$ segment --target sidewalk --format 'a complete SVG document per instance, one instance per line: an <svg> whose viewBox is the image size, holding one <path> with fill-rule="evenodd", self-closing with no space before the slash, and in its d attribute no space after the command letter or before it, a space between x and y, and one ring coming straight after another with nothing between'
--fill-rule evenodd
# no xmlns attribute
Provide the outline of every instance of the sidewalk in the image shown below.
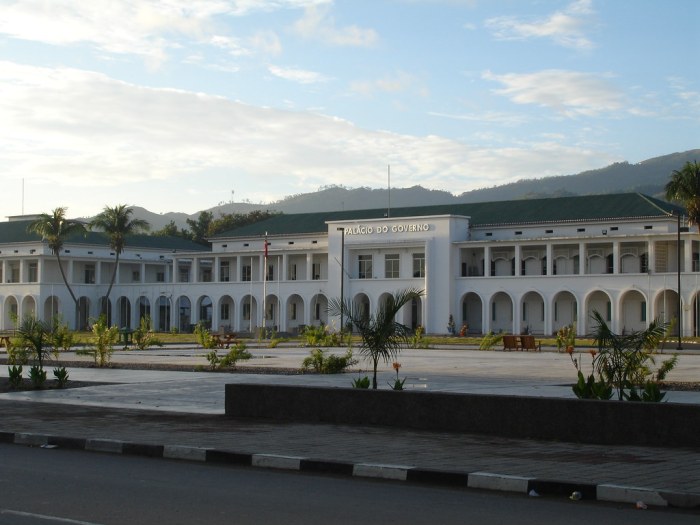
<svg viewBox="0 0 700 525"><path fill-rule="evenodd" d="M700 508L700 449L675 449L644 447L617 447L498 438L480 435L415 431L384 427L301 424L227 418L217 406L223 399L223 383L236 380L267 381L348 382L348 376L277 376L140 371L90 369L82 373L97 376L112 372L124 383L71 390L0 394L0 441L28 445L51 445L97 451L245 465L433 483L535 494L568 496L577 491L585 499ZM185 398L193 405L214 397L208 409L183 411ZM71 378L80 374L80 369L71 369ZM531 389L543 386L532 379ZM168 399L172 406L157 406ZM517 393L525 390L525 380ZM447 386L456 382L450 377Z"/></svg>

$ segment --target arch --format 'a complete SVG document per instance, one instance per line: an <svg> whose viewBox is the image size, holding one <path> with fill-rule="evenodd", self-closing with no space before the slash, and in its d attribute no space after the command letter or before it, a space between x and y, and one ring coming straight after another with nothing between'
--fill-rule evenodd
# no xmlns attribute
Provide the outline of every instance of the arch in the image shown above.
<svg viewBox="0 0 700 525"><path fill-rule="evenodd" d="M265 322L264 324L266 329L272 329L276 331L279 330L280 318L280 314L279 307L280 303L278 297L274 294L268 294L265 299Z"/></svg>
<svg viewBox="0 0 700 525"><path fill-rule="evenodd" d="M553 300L552 329L552 335L554 335L562 328L566 326L571 325L577 322L578 312L578 303L574 294L569 291L560 291L554 295Z"/></svg>
<svg viewBox="0 0 700 525"><path fill-rule="evenodd" d="M256 331L258 326L257 322L258 316L258 311L257 300L254 296L247 294L240 300L239 317L239 321L240 331L249 331L252 335Z"/></svg>
<svg viewBox="0 0 700 525"><path fill-rule="evenodd" d="M90 322L90 314L91 302L89 298L85 296L81 296L78 300L77 309L77 321L76 325L79 330L88 330Z"/></svg>
<svg viewBox="0 0 700 525"><path fill-rule="evenodd" d="M597 310L609 326L612 321L612 302L610 297L607 292L600 290L595 290L586 297L585 319L583 321L583 327L579 330L579 334L592 334L597 327L593 319L593 312ZM616 330L615 326L611 326L611 329Z"/></svg>
<svg viewBox="0 0 700 525"><path fill-rule="evenodd" d="M353 307L357 314L357 315L365 318L369 318L371 311L371 303L369 298L366 294L361 292L355 295L353 299Z"/></svg>
<svg viewBox="0 0 700 525"><path fill-rule="evenodd" d="M177 298L176 302L177 322L177 327L179 331L188 333L192 331L191 302L189 298L183 295Z"/></svg>
<svg viewBox="0 0 700 525"><path fill-rule="evenodd" d="M301 296L297 294L292 294L287 298L285 310L286 310L286 321L287 331L294 333L298 333L304 324L304 302Z"/></svg>
<svg viewBox="0 0 700 525"><path fill-rule="evenodd" d="M459 329L466 324L467 329L467 333L475 334L479 334L483 333L483 302L481 297L475 292L468 292L462 297L461 304L461 326L457 328Z"/></svg>
<svg viewBox="0 0 700 525"><path fill-rule="evenodd" d="M620 298L620 312L621 322L620 329L622 333L630 331L638 331L646 329L647 325L647 303L645 295L639 290L633 289L624 292Z"/></svg>
<svg viewBox="0 0 700 525"><path fill-rule="evenodd" d="M10 295L6 299L4 304L3 313L3 323L6 330L14 326L14 320L12 319L17 319L19 312L19 304L15 296Z"/></svg>
<svg viewBox="0 0 700 525"><path fill-rule="evenodd" d="M403 307L404 312L403 316L404 320L403 324L410 327L412 330L416 330L419 326L423 326L423 298L421 297L412 299L411 303ZM409 312L405 312L407 308Z"/></svg>
<svg viewBox="0 0 700 525"><path fill-rule="evenodd" d="M545 318L545 304L543 296L539 292L531 291L523 295L521 302L521 308L522 332L537 334L544 334Z"/></svg>
<svg viewBox="0 0 700 525"><path fill-rule="evenodd" d="M506 332L511 333L513 329L513 301L510 295L505 292L501 291L492 296L490 302L491 330L496 333Z"/></svg>
<svg viewBox="0 0 700 525"><path fill-rule="evenodd" d="M131 329L131 302L126 296L122 296L117 299L116 303L117 307L117 325L120 329L124 328Z"/></svg>
<svg viewBox="0 0 700 525"><path fill-rule="evenodd" d="M654 302L654 310L656 318L663 323L670 323L675 321L675 325L671 333L674 335L678 335L678 324L677 322L679 313L678 306L678 295L677 291L670 289L664 289L657 292Z"/></svg>
<svg viewBox="0 0 700 525"><path fill-rule="evenodd" d="M151 309L150 302L148 298L144 296L140 296L137 300L138 314L139 326L142 319L146 318L151 320Z"/></svg>
<svg viewBox="0 0 700 525"><path fill-rule="evenodd" d="M26 317L28 316L32 317L36 317L37 314L36 301L34 297L30 295L26 295L22 300L21 313L22 311L22 317Z"/></svg>
<svg viewBox="0 0 700 525"><path fill-rule="evenodd" d="M228 295L223 295L218 302L218 321L217 326L224 331L231 331L235 330L234 319L235 321L235 303L232 297Z"/></svg>
<svg viewBox="0 0 700 525"><path fill-rule="evenodd" d="M324 294L320 293L313 295L310 302L310 323L313 325L323 325L328 323L328 299Z"/></svg>
<svg viewBox="0 0 700 525"><path fill-rule="evenodd" d="M209 296L204 295L200 297L197 301L197 311L196 322L201 323L208 329L212 329L213 309L213 302Z"/></svg>
<svg viewBox="0 0 700 525"><path fill-rule="evenodd" d="M171 328L171 298L161 294L157 299L155 307L155 318L153 322L154 327L159 331L164 332L169 332Z"/></svg>
<svg viewBox="0 0 700 525"><path fill-rule="evenodd" d="M60 300L56 295L51 295L44 300L43 315L43 319L49 323L53 323L54 318L60 318L60 314L61 304Z"/></svg>

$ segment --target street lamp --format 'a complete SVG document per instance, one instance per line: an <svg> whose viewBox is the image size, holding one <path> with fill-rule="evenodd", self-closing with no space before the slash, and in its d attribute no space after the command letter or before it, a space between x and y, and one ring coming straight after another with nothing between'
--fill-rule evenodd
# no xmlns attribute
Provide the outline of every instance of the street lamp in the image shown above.
<svg viewBox="0 0 700 525"><path fill-rule="evenodd" d="M342 335L344 328L344 278L345 274L344 269L344 247L345 227L338 227L337 230L341 232L341 268L340 299L341 303L340 310L340 331Z"/></svg>

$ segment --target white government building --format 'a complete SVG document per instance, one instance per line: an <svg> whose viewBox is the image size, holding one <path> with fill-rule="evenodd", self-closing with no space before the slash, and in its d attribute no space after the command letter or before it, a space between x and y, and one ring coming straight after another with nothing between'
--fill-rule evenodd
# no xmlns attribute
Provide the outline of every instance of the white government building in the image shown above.
<svg viewBox="0 0 700 525"><path fill-rule="evenodd" d="M638 193L617 194L371 210L281 215L213 237L208 248L179 239L140 235L128 238L109 300L110 321L120 327L136 328L141 316L149 315L156 330L188 330L201 320L213 329L255 333L261 325L281 333L296 333L306 325L327 324L338 329L339 319L328 317L328 299L343 297L374 311L385 295L411 286L426 291L421 299L405 307L398 320L412 327L422 325L428 334L446 334L450 314L458 330L465 324L470 335L491 332L549 334L575 321L579 335L594 330L591 313L597 309L617 332L642 329L654 318L670 321L679 317L683 336L696 336L700 330L700 298L698 292L700 237L686 226L682 208ZM93 233L68 239L60 256L79 303L77 309L61 278L57 263L46 242L26 230L31 218L19 217L0 223L0 331L13 328L13 316L35 315L46 320L57 314L71 326L82 328L106 310L104 298L116 260L104 235Z"/></svg>

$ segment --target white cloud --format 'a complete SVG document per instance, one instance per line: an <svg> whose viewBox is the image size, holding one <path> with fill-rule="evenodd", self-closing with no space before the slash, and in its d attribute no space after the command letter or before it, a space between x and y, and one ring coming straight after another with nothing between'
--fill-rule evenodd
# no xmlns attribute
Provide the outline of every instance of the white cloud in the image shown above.
<svg viewBox="0 0 700 525"><path fill-rule="evenodd" d="M606 75L594 74L560 70L546 70L528 74L511 74L497 75L486 71L481 78L502 84L504 88L495 91L518 104L533 104L551 109L562 115L573 117L578 115L593 116L605 113L610 114L623 110L623 97L619 90L606 81Z"/></svg>
<svg viewBox="0 0 700 525"><path fill-rule="evenodd" d="M123 194L154 211L191 210L194 200L186 195L190 189L210 200L199 205L201 210L215 202L217 193L234 187L241 198L265 194L279 199L289 194L315 190L320 185L376 186L377 176L389 163L397 185L447 189L456 193L522 178L581 171L615 160L597 151L581 150L547 142L500 149L475 148L458 141L436 136L421 137L361 129L346 120L304 112L252 107L225 98L178 90L148 88L115 80L101 74L73 69L48 69L0 61L0 163L3 167L3 179L9 182L27 178L34 186L33 195L37 197L42 190L48 206L69 205L75 214L99 211L95 196ZM81 207L97 206L89 211Z"/></svg>
<svg viewBox="0 0 700 525"><path fill-rule="evenodd" d="M585 34L589 24L588 19L593 12L591 5L591 0L577 0L568 6L565 10L556 12L543 19L532 21L526 21L513 17L497 17L486 20L485 24L488 29L492 30L497 38L505 40L521 40L531 38L549 38L559 45L577 49L589 49L595 46Z"/></svg>
<svg viewBox="0 0 700 525"><path fill-rule="evenodd" d="M330 79L321 73L293 68L288 68L272 65L268 66L268 71L273 75L280 78L302 84L311 84L327 82Z"/></svg>
<svg viewBox="0 0 700 525"><path fill-rule="evenodd" d="M352 25L341 27L336 27L335 19L329 15L329 9L325 6L311 6L306 9L303 17L298 20L293 26L293 31L305 38L310 38L317 39L329 44L339 46L348 46L369 47L374 45L378 39L377 33L372 29L367 29Z"/></svg>
<svg viewBox="0 0 700 525"><path fill-rule="evenodd" d="M206 44L222 48L235 55L243 55L249 53L240 40L231 35L221 35L217 31L221 17L242 16L254 11L268 11L290 8L296 9L320 3L313 0L241 0L235 1L211 0L66 0L19 0L0 3L0 33L13 38L62 46L88 43L101 53L138 55L155 67L168 59L168 51L180 47L179 39L185 39L192 43ZM278 52L280 45L273 33L260 34L252 38L251 44L270 52Z"/></svg>
<svg viewBox="0 0 700 525"><path fill-rule="evenodd" d="M501 124L507 126L514 126L521 125L529 121L529 118L524 115L504 112L489 111L482 113L451 114L438 112L428 112L428 115L455 120Z"/></svg>

